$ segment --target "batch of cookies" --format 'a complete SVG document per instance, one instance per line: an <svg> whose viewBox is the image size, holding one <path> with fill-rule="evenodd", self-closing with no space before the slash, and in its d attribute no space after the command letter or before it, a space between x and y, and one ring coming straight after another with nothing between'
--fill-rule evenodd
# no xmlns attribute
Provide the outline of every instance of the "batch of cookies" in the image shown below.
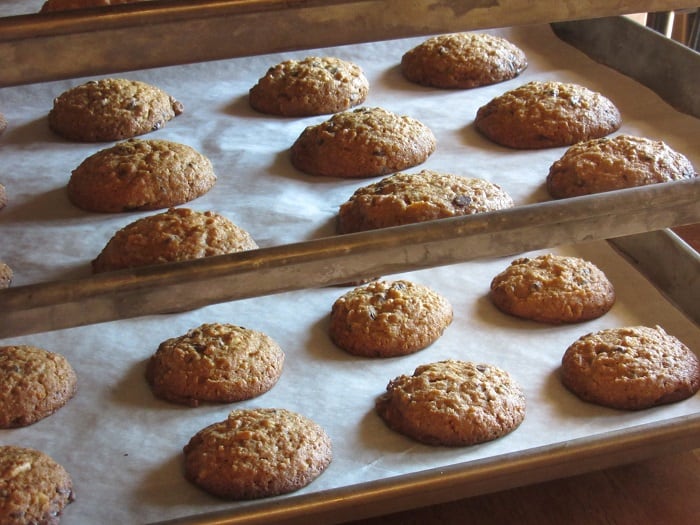
<svg viewBox="0 0 700 525"><path fill-rule="evenodd" d="M86 158L72 173L66 189L72 204L88 212L111 213L166 209L119 229L91 263L95 273L256 249L258 245L248 232L213 211L199 212L181 206L212 190L217 180L210 160L189 146L163 140L135 138L165 126L185 110L183 104L153 85L120 78L109 78L78 85L57 97L49 114L50 129L70 141L117 143ZM429 127L415 119L376 107L362 107L370 88L359 65L334 57L310 57L276 64L249 91L249 104L257 111L286 118L331 114L323 123L307 127L290 147L290 164L305 174L322 177L383 179L358 188L338 210L336 232L343 234L503 209L515 206L505 189L485 180L429 170L408 173L436 151L436 139ZM581 85L533 81L500 95L478 110L474 126L494 143L514 149L569 148L551 167L545 183L550 196L557 199L697 176L691 162L662 142L628 135L609 136L621 126L621 115L610 99ZM324 429L303 414L272 408L231 411L227 419L201 429L184 447L184 475L191 483L220 498L242 500L285 494L305 486L321 475L332 460L332 442ZM508 371L487 363L448 360L425 363L410 373L393 378L376 401L376 413L390 429L426 445L460 447L491 441L516 430L525 418L526 400L522 389ZM583 335L562 354L560 381L583 401L623 410L639 410L688 398L700 390L700 361L688 347L660 327L632 326ZM156 397L176 404L231 403L256 397L272 389L283 372L285 356L279 345L264 333L225 323L208 323L162 342L148 363L145 379ZM450 300L426 286L406 280L389 281L380 277L358 284L335 301L330 310L329 339L352 356L380 359L414 354L434 344L454 321ZM594 263L574 257L547 254L531 258L518 258L491 280L490 299L503 314L554 325L578 323L604 316L616 302L613 284ZM438 89L472 89L516 78L528 65L524 52L503 38L476 32L431 37L402 56L401 73L411 82ZM63 356L29 345L0 347L0 428L24 427L49 416L67 403L76 392L78 377ZM0 523L54 523L74 496L69 474L44 453L14 446L1 446L0 455ZM47 497L31 501L18 496L29 484L38 486ZM0 262L0 286L10 285L11 269ZM0 185L0 208L5 204L5 189Z"/></svg>

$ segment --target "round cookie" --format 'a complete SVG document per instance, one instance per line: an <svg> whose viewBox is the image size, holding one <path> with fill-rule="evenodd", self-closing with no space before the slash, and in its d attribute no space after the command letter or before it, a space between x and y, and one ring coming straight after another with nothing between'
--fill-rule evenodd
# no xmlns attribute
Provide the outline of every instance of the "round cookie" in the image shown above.
<svg viewBox="0 0 700 525"><path fill-rule="evenodd" d="M74 495L71 477L63 467L45 453L34 449L0 444L0 522L4 525L58 525L62 513L66 506L74 501Z"/></svg>
<svg viewBox="0 0 700 525"><path fill-rule="evenodd" d="M281 376L284 360L284 354L278 344L268 336L260 332L229 324L210 323L201 325L181 336L163 341L148 362L146 377L155 396L173 402L197 407L201 401L226 403L249 399L260 395L273 387Z"/></svg>
<svg viewBox="0 0 700 525"><path fill-rule="evenodd" d="M401 225L437 219L471 214L508 208L513 206L512 198L499 186L482 179L464 177L427 170L415 174L397 173L355 191L348 201L342 204L339 209L337 224L338 233L348 233Z"/></svg>
<svg viewBox="0 0 700 525"><path fill-rule="evenodd" d="M554 324L582 322L602 316L612 308L616 298L613 285L602 271L592 263L580 258L550 254L546 254L531 258L519 258L511 262L507 268L493 278L490 287L490 297L494 305L507 314L540 322Z"/></svg>
<svg viewBox="0 0 700 525"><path fill-rule="evenodd" d="M0 346L0 428L14 428L28 426L52 414L66 404L73 396L77 390L77 377L74 370L64 356L29 345L15 345L13 346Z"/></svg>
<svg viewBox="0 0 700 525"><path fill-rule="evenodd" d="M313 56L298 60L288 60L271 67L249 92L249 104L260 113L291 117L299 117L335 113L346 110L365 101L369 88L369 83L359 65L334 57L318 57Z"/></svg>
<svg viewBox="0 0 700 525"><path fill-rule="evenodd" d="M291 160L294 167L308 174L322 176L350 178L362 178L385 175L417 165L425 161L436 149L436 140L431 130L419 121L407 116L400 116L381 108L369 108L365 107L339 113L322 123L307 127L296 140L291 149Z"/></svg>
<svg viewBox="0 0 700 525"><path fill-rule="evenodd" d="M547 190L553 198L564 198L609 191L645 185L694 178L697 174L691 162L683 155L675 151L661 141L626 135L621 135L611 138L606 137L578 143L568 148L564 155L551 165L546 181Z"/></svg>
<svg viewBox="0 0 700 525"><path fill-rule="evenodd" d="M412 375L402 375L390 381L384 394L377 399L376 411L390 428L415 440L430 445L453 446L466 446L493 440L509 433L516 429L524 419L526 407L525 397L519 385L507 372L492 365L452 360L446 360L417 367Z"/></svg>
<svg viewBox="0 0 700 525"><path fill-rule="evenodd" d="M553 81L533 81L505 93L497 97L478 109L475 121L476 128L485 136L495 143L512 148L525 149L535 149L568 146L578 142L602 137L616 131L621 125L621 115L612 101L600 94L580 85Z"/></svg>
<svg viewBox="0 0 700 525"><path fill-rule="evenodd" d="M329 437L319 425L305 416L283 409L249 409L232 411L226 420L211 425L199 431L184 448L185 466L185 476L187 480L218 497L235 500L247 500L268 497L293 492L309 484L323 472L332 460L332 445Z"/></svg>
<svg viewBox="0 0 700 525"><path fill-rule="evenodd" d="M447 89L472 88L502 82L518 76L528 65L525 53L518 47L504 38L484 33L453 33L433 37L428 39L404 54L401 61L401 72L408 80L421 85Z"/></svg>
<svg viewBox="0 0 700 525"><path fill-rule="evenodd" d="M99 80L94 80L72 88L55 98L48 116L49 126L53 131L70 140L85 142L103 142L120 140L130 138L160 129L169 121L183 112L183 105L159 88L143 82L118 78L107 78Z"/></svg>
<svg viewBox="0 0 700 525"><path fill-rule="evenodd" d="M43 13L67 10L97 7L102 7L139 2L146 0L47 0L41 7L40 12Z"/></svg>
<svg viewBox="0 0 700 525"><path fill-rule="evenodd" d="M0 289L9 287L11 283L13 275L12 269L4 262L0 261Z"/></svg>
<svg viewBox="0 0 700 525"><path fill-rule="evenodd" d="M185 208L172 208L165 212L139 219L133 222L116 232L100 253L92 262L92 271L96 273L163 263L181 261L256 249L257 245L248 232L237 226L226 218L211 211L200 212Z"/></svg>
<svg viewBox="0 0 700 525"><path fill-rule="evenodd" d="M339 347L351 354L366 357L394 357L414 353L427 347L438 339L453 319L452 307L448 300L428 287L403 280L390 282L379 280L353 289L336 300L331 308L329 333L331 340Z"/></svg>
<svg viewBox="0 0 700 525"><path fill-rule="evenodd" d="M626 410L638 410L675 402L691 397L700 389L700 362L695 354L677 338L668 334L660 327L633 326L603 330L585 335L570 345L563 356L560 370L562 383L582 400L608 407Z"/></svg>
<svg viewBox="0 0 700 525"><path fill-rule="evenodd" d="M104 213L167 208L188 202L208 192L216 181L216 175L209 159L189 146L165 140L152 140L130 139L114 146L97 152L84 160L72 173L67 186L68 196L72 203L84 210Z"/></svg>

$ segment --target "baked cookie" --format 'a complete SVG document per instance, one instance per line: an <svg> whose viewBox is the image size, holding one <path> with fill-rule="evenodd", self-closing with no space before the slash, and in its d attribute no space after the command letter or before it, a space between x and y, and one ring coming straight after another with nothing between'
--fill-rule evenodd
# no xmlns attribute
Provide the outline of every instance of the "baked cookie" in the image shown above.
<svg viewBox="0 0 700 525"><path fill-rule="evenodd" d="M412 375L402 375L390 381L384 394L377 399L376 411L390 428L415 440L430 445L455 446L468 446L502 437L516 429L524 419L526 406L524 394L517 382L505 371L492 365L452 360L447 360L418 366Z"/></svg>
<svg viewBox="0 0 700 525"><path fill-rule="evenodd" d="M130 138L160 129L169 121L183 112L183 105L159 88L143 82L118 78L107 78L99 80L94 80L72 88L55 98L48 116L49 126L53 131L70 140L85 142L103 142L120 140Z"/></svg>
<svg viewBox="0 0 700 525"><path fill-rule="evenodd" d="M331 308L329 334L332 341L339 347L353 355L368 357L393 357L414 353L427 347L438 339L453 319L453 313L451 305L447 299L426 286L402 280L392 282L380 280L353 289L336 300Z"/></svg>
<svg viewBox="0 0 700 525"><path fill-rule="evenodd" d="M209 159L189 146L164 140L152 140L130 139L107 149L101 150L85 159L72 173L67 186L68 196L72 203L85 210L96 212L121 212L139 210L152 210L176 206L190 201L208 192L216 181L216 175Z"/></svg>
<svg viewBox="0 0 700 525"><path fill-rule="evenodd" d="M621 125L621 115L612 101L600 94L580 85L553 81L532 81L495 98L478 109L475 121L476 128L484 135L495 143L512 148L525 149L535 149L568 146L578 142L602 137L616 131Z"/></svg>
<svg viewBox="0 0 700 525"><path fill-rule="evenodd" d="M612 408L627 410L638 410L675 402L691 397L700 389L700 363L697 356L677 338L668 334L660 327L633 326L620 328L608 329L582 336L567 349L563 356L561 366L561 379L563 384L582 400Z"/></svg>
<svg viewBox="0 0 700 525"><path fill-rule="evenodd" d="M511 262L505 270L494 277L490 286L490 297L494 305L507 314L523 318L551 324L576 323L600 317L611 309L616 299L614 287L605 274L595 264L580 258L550 254L546 254L531 258L519 258Z"/></svg>
<svg viewBox="0 0 700 525"><path fill-rule="evenodd" d="M4 262L0 261L0 289L9 287L13 276L13 272L11 268Z"/></svg>
<svg viewBox="0 0 700 525"><path fill-rule="evenodd" d="M40 10L41 13L78 9L97 7L101 7L139 2L144 0L47 0L42 6Z"/></svg>
<svg viewBox="0 0 700 525"><path fill-rule="evenodd" d="M404 77L415 83L427 86L450 89L461 88L472 88L501 82L518 76L528 65L525 53L518 47L504 38L484 33L453 33L432 37L405 53L401 61L401 70Z"/></svg>
<svg viewBox="0 0 700 525"><path fill-rule="evenodd" d="M283 409L249 409L232 411L226 420L211 425L199 431L184 448L185 466L185 476L187 480L218 497L236 500L248 500L284 494L295 491L309 484L323 472L332 460L332 445L329 437L319 425L305 416Z"/></svg>
<svg viewBox="0 0 700 525"><path fill-rule="evenodd" d="M188 260L254 249L258 247L248 232L237 226L225 217L211 211L200 212L185 208L172 208L165 212L139 219L116 232L100 253L92 262L92 271L96 273L163 263Z"/></svg>
<svg viewBox="0 0 700 525"><path fill-rule="evenodd" d="M155 396L170 401L197 407L201 401L226 403L244 400L259 396L273 387L281 376L284 360L284 353L276 342L263 333L230 324L211 323L202 325L181 336L163 341L147 364L146 377Z"/></svg>
<svg viewBox="0 0 700 525"><path fill-rule="evenodd" d="M74 495L71 477L63 467L45 453L34 449L15 446L0 446L0 522L4 525L58 525L62 513L66 506L74 501Z"/></svg>
<svg viewBox="0 0 700 525"><path fill-rule="evenodd" d="M296 140L291 149L291 161L296 168L311 175L352 178L363 178L383 175L405 169L423 163L436 149L436 140L431 130L419 121L407 116L400 116L381 108L369 108L365 107L339 113L322 123L307 127Z"/></svg>
<svg viewBox="0 0 700 525"><path fill-rule="evenodd" d="M346 110L365 101L370 85L359 65L338 58L310 56L300 60L288 60L271 67L249 92L249 102L254 109L263 113L291 117L299 117L335 113Z"/></svg>
<svg viewBox="0 0 700 525"><path fill-rule="evenodd" d="M355 191L348 201L342 204L339 209L337 224L338 233L347 233L394 226L431 220L497 210L514 206L512 198L499 186L482 179L465 177L428 170L424 170L415 174L397 173Z"/></svg>
<svg viewBox="0 0 700 525"><path fill-rule="evenodd" d="M583 142L571 146L560 159L553 163L546 180L547 191L553 198L565 198L657 183L694 178L697 174L691 162L683 155L675 151L661 141L626 135L620 135L612 138L607 137Z"/></svg>
<svg viewBox="0 0 700 525"><path fill-rule="evenodd" d="M52 414L66 404L73 396L77 390L77 377L72 367L64 356L29 345L16 345L14 346L0 346L0 428L12 428L28 426Z"/></svg>

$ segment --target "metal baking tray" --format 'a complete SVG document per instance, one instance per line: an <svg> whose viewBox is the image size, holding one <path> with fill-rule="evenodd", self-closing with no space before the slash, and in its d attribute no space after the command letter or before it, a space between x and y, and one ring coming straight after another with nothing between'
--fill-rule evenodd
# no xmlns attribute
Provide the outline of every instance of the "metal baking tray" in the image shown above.
<svg viewBox="0 0 700 525"><path fill-rule="evenodd" d="M613 192L604 196L533 205L481 217L440 221L383 231L277 247L234 256L71 281L32 284L0 291L0 338L118 319L133 318L223 301L337 283L352 277L395 273L552 246L615 237L611 242L691 319L700 320L697 277L700 266L698 255L665 227L700 221L697 180L684 183ZM593 470L700 445L700 414L694 414L544 446L348 486L229 507L215 512L186 517L159 523L308 523L311 519L330 524L435 503ZM630 64L623 56L647 51L652 55L635 61L643 71L654 61L657 48L667 45L664 39L621 18L553 24L556 33L598 60L612 60L619 53L622 64L610 64L654 90L680 110L698 116L692 97L700 56L684 48L674 47L663 59L663 68L676 79L673 88L645 82L638 71L622 69ZM479 26L462 20L454 25L443 20L437 25L412 30L416 34ZM197 293L204 281L216 284L216 295ZM605 49L613 39L616 43L615 54ZM385 32L383 36L405 36L404 32ZM192 293L191 302L182 302L185 292ZM134 63L127 60L123 68L132 70ZM250 3L225 3L226 8ZM25 83L14 78L5 85ZM591 41L587 38L593 29L597 38ZM495 250L493 238L503 241ZM261 43L260 52L272 50ZM62 73L50 73L51 78L59 78ZM614 40L622 31L626 38ZM0 41L9 34L0 31Z"/></svg>

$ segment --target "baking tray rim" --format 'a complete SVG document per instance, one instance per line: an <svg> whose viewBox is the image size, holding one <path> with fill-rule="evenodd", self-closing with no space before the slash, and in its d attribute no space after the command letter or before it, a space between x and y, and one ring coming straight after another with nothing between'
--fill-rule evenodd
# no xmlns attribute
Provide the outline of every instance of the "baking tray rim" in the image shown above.
<svg viewBox="0 0 700 525"><path fill-rule="evenodd" d="M523 450L380 479L301 495L294 495L243 505L236 509L227 509L163 521L152 522L148 525L252 525L270 523L289 525L307 523L312 519L325 524L335 524L459 499L580 474L694 448L700 446L700 413L696 413L573 439Z"/></svg>

